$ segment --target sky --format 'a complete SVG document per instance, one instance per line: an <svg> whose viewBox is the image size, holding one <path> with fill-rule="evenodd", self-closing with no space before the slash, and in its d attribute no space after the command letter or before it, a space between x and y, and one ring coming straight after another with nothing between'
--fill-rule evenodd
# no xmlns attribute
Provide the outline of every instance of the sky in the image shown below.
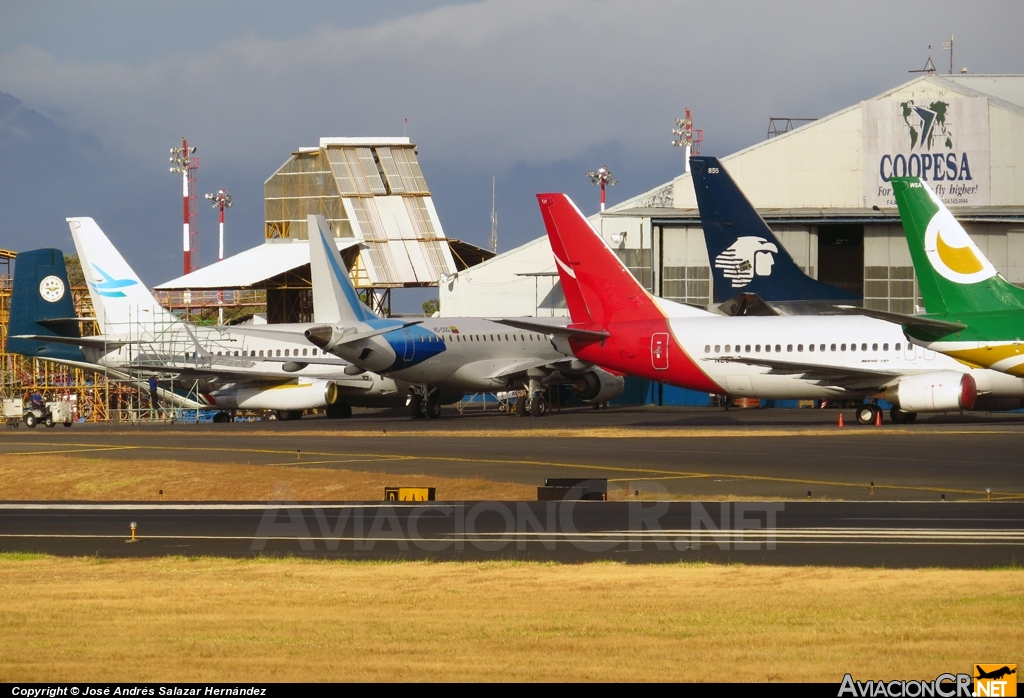
<svg viewBox="0 0 1024 698"><path fill-rule="evenodd" d="M674 121L689 106L704 135L703 154L724 156L765 139L769 116L821 117L908 81L929 55L943 73L950 63L941 43L954 34L954 68L976 73L1024 73L1023 2L930 3L697 2L570 0L487 0L476 2L378 0L374 2L187 0L170 3L88 0L0 1L0 248L24 250L47 246L73 251L66 216L93 216L148 285L180 276L180 178L168 172L168 151L185 136L197 147L199 195L225 187L236 204L227 214L226 254L250 248L263 241L263 181L299 147L316 145L321 136L409 136L415 144L446 235L486 247L490 236L491 178L496 180L500 252L543 235L534 193L565 190L587 214L598 210L598 193L584 173L606 164L619 182L607 192L612 204L662 184L682 171L682 150L670 146ZM216 213L200 198L200 262L216 261Z"/></svg>

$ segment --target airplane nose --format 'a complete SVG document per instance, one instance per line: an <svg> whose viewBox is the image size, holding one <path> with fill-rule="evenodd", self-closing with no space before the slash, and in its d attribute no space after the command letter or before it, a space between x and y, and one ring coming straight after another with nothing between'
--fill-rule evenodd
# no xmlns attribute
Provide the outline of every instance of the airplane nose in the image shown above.
<svg viewBox="0 0 1024 698"><path fill-rule="evenodd" d="M312 343L318 347L323 348L329 345L333 336L333 328L326 325L308 328L303 335Z"/></svg>

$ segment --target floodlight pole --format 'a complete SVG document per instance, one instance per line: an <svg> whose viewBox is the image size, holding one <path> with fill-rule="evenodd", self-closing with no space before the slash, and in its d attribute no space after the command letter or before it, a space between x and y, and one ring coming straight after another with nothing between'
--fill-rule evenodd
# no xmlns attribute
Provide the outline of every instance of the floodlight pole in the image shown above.
<svg viewBox="0 0 1024 698"><path fill-rule="evenodd" d="M196 179L194 172L199 166L199 157L193 157L196 151L196 147L189 147L186 140L183 136L181 148L170 148L170 173L180 173L182 177L183 209L183 230L184 274L188 274L195 270L198 263L198 229L194 220L197 216L197 212L193 211L194 188Z"/></svg>
<svg viewBox="0 0 1024 698"><path fill-rule="evenodd" d="M689 108L684 108L685 118L675 120L676 124L676 128L672 130L672 134L677 137L671 142L673 147L684 147L684 173L690 173L690 154L699 155L700 149L700 144L703 139L703 133L701 129L692 129L692 116Z"/></svg>
<svg viewBox="0 0 1024 698"><path fill-rule="evenodd" d="M222 261L224 257L224 218L225 208L230 208L232 205L232 198L223 188L214 193L206 193L205 198L211 201L212 206L219 209L219 238L218 261ZM218 290L218 324L223 325L223 290Z"/></svg>
<svg viewBox="0 0 1024 698"><path fill-rule="evenodd" d="M586 176L590 178L592 185L600 185L600 211L605 211L606 195L606 186L611 186L615 185L617 181L612 174L607 166L603 166L594 171L590 171L586 172Z"/></svg>

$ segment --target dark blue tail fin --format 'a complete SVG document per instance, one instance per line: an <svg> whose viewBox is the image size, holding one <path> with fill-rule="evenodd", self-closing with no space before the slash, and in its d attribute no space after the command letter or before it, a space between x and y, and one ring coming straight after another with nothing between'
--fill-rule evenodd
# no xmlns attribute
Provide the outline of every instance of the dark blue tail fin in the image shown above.
<svg viewBox="0 0 1024 698"><path fill-rule="evenodd" d="M63 254L59 249L40 249L18 254L16 258L6 348L6 352L59 361L85 362L85 358L78 346L44 341L46 336L77 338L81 336ZM19 339L16 335L31 335L35 339Z"/></svg>
<svg viewBox="0 0 1024 698"><path fill-rule="evenodd" d="M800 301L847 301L860 300L860 296L811 278L800 269L718 160L713 157L693 156L690 161L694 186L714 281L714 302L721 303L741 293L752 293L769 302Z"/></svg>

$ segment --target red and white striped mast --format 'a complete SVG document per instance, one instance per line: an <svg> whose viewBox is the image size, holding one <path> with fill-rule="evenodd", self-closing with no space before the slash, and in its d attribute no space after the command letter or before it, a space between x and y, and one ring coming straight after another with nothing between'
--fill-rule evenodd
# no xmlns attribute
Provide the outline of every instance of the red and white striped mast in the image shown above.
<svg viewBox="0 0 1024 698"><path fill-rule="evenodd" d="M182 174L183 212L183 245L184 259L183 264L184 274L192 273L198 266L198 234L195 185L196 181L195 171L199 166L199 158L194 156L197 148L188 146L187 141L183 136L181 148L170 148L170 161L172 165L169 172Z"/></svg>
<svg viewBox="0 0 1024 698"><path fill-rule="evenodd" d="M205 198L211 201L211 205L215 208L219 208L219 236L218 261L224 260L224 218L225 208L230 208L232 204L231 196L223 188L214 193L206 193ZM223 325L223 290L218 290L218 324Z"/></svg>
<svg viewBox="0 0 1024 698"><path fill-rule="evenodd" d="M600 185L600 209L602 213L605 209L606 195L606 186L611 186L616 184L616 180L607 166L603 166L594 171L589 171L585 174L590 178L592 185Z"/></svg>
<svg viewBox="0 0 1024 698"><path fill-rule="evenodd" d="M684 119L676 119L676 128L672 130L673 135L677 137L671 142L674 147L684 147L685 173L690 173L690 159L691 153L698 156L700 152L700 145L703 139L703 131L700 129L693 129L691 113L689 108L684 108L685 115Z"/></svg>

